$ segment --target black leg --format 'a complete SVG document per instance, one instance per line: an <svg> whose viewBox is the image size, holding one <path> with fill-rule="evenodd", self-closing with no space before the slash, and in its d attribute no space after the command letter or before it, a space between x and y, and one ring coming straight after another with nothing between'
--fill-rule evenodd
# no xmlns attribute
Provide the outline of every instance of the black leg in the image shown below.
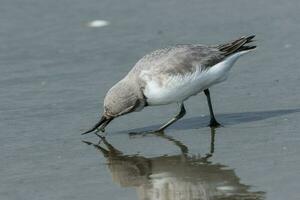
<svg viewBox="0 0 300 200"><path fill-rule="evenodd" d="M182 104L181 102L180 109L179 113L165 124L158 129L157 132L161 132L162 131L178 120L183 117L186 113L186 112L183 102Z"/></svg>
<svg viewBox="0 0 300 200"><path fill-rule="evenodd" d="M210 122L209 126L212 127L218 127L222 125L216 121L218 120L215 119L215 118L212 106L210 95L209 89L205 89L204 92L207 98L208 106L209 106L210 118Z"/></svg>

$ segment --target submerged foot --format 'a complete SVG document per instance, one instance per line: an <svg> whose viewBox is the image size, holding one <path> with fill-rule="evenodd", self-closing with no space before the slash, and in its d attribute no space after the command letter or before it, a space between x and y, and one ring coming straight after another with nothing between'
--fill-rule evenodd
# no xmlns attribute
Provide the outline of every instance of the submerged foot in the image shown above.
<svg viewBox="0 0 300 200"><path fill-rule="evenodd" d="M221 124L214 119L211 119L210 123L209 124L210 127L213 128L217 128L223 126Z"/></svg>

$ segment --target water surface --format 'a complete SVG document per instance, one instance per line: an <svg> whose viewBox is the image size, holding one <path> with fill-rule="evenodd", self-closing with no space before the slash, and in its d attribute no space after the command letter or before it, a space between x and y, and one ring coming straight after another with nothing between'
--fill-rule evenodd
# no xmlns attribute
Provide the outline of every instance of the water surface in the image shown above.
<svg viewBox="0 0 300 200"><path fill-rule="evenodd" d="M299 200L300 183L300 141L299 130L300 112L299 23L300 2L295 0L237 1L183 1L97 0L69 0L61 1L39 0L1 0L0 13L0 161L0 199L104 199L215 199L244 199ZM155 135L128 135L130 131L151 130L168 120L177 110L176 105L147 108L142 112L131 114L115 120L107 129L106 141L113 146L108 146L102 141L99 146L87 145L83 140L97 144L98 138L92 134L85 136L79 135L97 122L102 110L102 101L107 90L118 80L124 76L141 56L155 49L176 44L191 43L219 43L250 34L256 34L258 49L239 60L232 69L230 78L224 83L210 89L217 119L225 126L215 130L213 146L211 129L207 126L209 119L205 95L201 94L190 99L186 102L187 114L184 119L167 129L164 137ZM98 20L108 21L108 26L90 27L89 23Z"/></svg>

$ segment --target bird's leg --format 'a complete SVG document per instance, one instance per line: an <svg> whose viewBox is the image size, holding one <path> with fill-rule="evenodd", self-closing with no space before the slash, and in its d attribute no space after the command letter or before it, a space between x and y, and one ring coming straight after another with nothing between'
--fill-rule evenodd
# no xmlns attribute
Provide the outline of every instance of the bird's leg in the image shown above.
<svg viewBox="0 0 300 200"><path fill-rule="evenodd" d="M180 104L180 109L179 113L165 124L159 128L156 132L160 132L162 131L178 120L183 117L186 113L186 111L183 103Z"/></svg>
<svg viewBox="0 0 300 200"><path fill-rule="evenodd" d="M209 106L210 118L210 122L209 126L212 127L218 127L222 125L216 121L218 120L215 119L215 118L212 106L210 95L209 89L205 89L204 92L207 98L208 106Z"/></svg>

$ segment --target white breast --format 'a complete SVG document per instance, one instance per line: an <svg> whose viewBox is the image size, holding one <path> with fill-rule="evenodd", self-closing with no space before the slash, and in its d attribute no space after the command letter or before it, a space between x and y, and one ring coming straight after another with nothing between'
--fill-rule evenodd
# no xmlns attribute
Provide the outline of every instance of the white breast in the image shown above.
<svg viewBox="0 0 300 200"><path fill-rule="evenodd" d="M221 62L211 67L207 70L202 71L200 66L196 67L196 71L192 73L188 73L184 75L180 74L164 74L154 75L149 71L143 71L140 76L146 83L144 94L146 97L149 105L159 105L168 104L176 102L182 102L191 96L195 95L210 87L215 84L226 80L230 69L237 59L246 52L239 52L230 56Z"/></svg>

